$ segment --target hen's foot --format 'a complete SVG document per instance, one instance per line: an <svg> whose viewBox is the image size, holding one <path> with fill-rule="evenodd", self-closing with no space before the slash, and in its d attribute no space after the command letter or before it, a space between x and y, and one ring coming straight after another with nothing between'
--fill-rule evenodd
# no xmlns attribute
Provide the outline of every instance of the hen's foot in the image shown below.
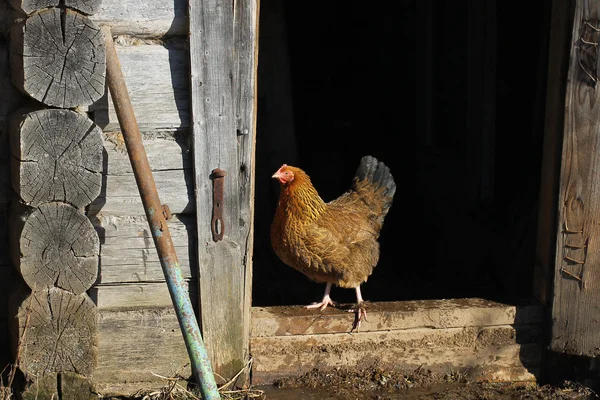
<svg viewBox="0 0 600 400"><path fill-rule="evenodd" d="M336 304L331 300L329 296L324 296L323 300L320 302L316 303L316 302L306 306L304 307L308 309L313 309L318 308L322 311L328 307L329 306L335 307Z"/></svg>
<svg viewBox="0 0 600 400"><path fill-rule="evenodd" d="M349 332L352 332L356 330L358 332L359 329L362 321L367 321L367 314L366 310L365 303L364 301L359 301L356 305L356 306L349 310L347 311L349 312L353 312L355 313L355 317L352 328Z"/></svg>

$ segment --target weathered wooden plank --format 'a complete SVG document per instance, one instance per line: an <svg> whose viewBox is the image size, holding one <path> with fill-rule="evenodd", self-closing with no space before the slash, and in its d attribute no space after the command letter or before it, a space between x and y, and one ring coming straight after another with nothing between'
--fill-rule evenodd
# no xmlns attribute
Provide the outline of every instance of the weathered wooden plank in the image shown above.
<svg viewBox="0 0 600 400"><path fill-rule="evenodd" d="M236 339L236 343L241 343L241 347L233 355L236 365L240 359L245 362L248 358L250 333L253 277L252 272L253 265L254 233L254 218L256 162L256 137L258 88L257 84L258 66L259 0L234 2L234 61L235 71L233 91L235 125L238 136L237 143L238 158L234 168L239 166L238 184L239 202L239 228L236 227L237 235L237 243L242 246L244 257L241 263L244 267L242 277L243 281L242 292L239 300L242 314L241 329L236 333L242 337ZM246 371L238 382L239 386L250 386L250 371ZM235 364L226 371L230 375L235 372ZM221 362L228 362L227 356ZM230 324L236 323L231 319Z"/></svg>
<svg viewBox="0 0 600 400"><path fill-rule="evenodd" d="M421 347L427 348L442 347L492 347L506 345L534 343L539 342L543 328L539 325L506 325L488 326L484 325L464 327L440 328L421 328L390 330L374 332L357 332L350 334L318 334L264 337L252 337L252 349L253 355L266 354L276 354L289 355L305 353L335 353L338 347L343 345L345 351L366 351L376 347L382 350L390 350L394 348L413 349ZM391 362L395 361L390 357Z"/></svg>
<svg viewBox="0 0 600 400"><path fill-rule="evenodd" d="M102 245L119 245L131 238L152 240L146 216L115 216L99 214L91 218L92 223L98 232ZM195 233L195 219L193 215L174 215L172 219L168 221L169 229L175 245L183 245L192 240ZM131 247L125 242L124 247Z"/></svg>
<svg viewBox="0 0 600 400"><path fill-rule="evenodd" d="M433 300L369 303L367 307L368 319L361 327L361 331L376 331L421 328L425 327L439 329L444 328L542 323L544 316L543 308L538 305L515 306L476 298L471 299ZM344 333L350 330L354 316L341 309L328 308L323 311L309 310L300 306L276 306L272 307L252 307L251 337L285 336L313 334Z"/></svg>
<svg viewBox="0 0 600 400"><path fill-rule="evenodd" d="M30 14L36 11L51 7L58 7L61 2L60 0L7 0L16 10L26 14ZM69 8L74 9L85 14L92 14L97 11L102 1L100 0L64 0L64 5Z"/></svg>
<svg viewBox="0 0 600 400"><path fill-rule="evenodd" d="M347 334L306 335L251 339L251 351L253 359L253 385L268 384L279 378L297 375L317 368L326 369L340 366L361 368L376 365L382 368L399 368L408 372L424 367L433 372L446 373L451 370L463 372L473 379L501 381L524 381L537 379L533 372L539 371L542 346L534 341L521 344L516 340L519 331L529 327L496 326L487 327L399 330L387 332L359 332L351 335Z"/></svg>
<svg viewBox="0 0 600 400"><path fill-rule="evenodd" d="M154 132L144 134L144 143L162 203L169 204L172 213L188 213L194 211L193 200L193 183L188 136L186 132ZM104 172L102 188L100 196L86 209L91 216L100 212L106 215L133 215L138 216L145 215L127 152L120 132L104 133L104 144L105 152Z"/></svg>
<svg viewBox="0 0 600 400"><path fill-rule="evenodd" d="M153 374L168 377L179 375L188 378L191 374L188 355L175 313L172 308L151 308L147 309L125 311L121 310L101 310L99 314L98 327L98 363L94 377L98 391L104 395L130 395L141 389L145 390L164 386L165 381Z"/></svg>
<svg viewBox="0 0 600 400"><path fill-rule="evenodd" d="M110 309L114 310L121 309L132 309L164 307L172 307L172 302L165 282L153 282L145 283L141 283L108 284L96 285L89 290L89 294L100 310ZM189 294L194 305L198 298L197 287L197 283L193 280L188 282Z"/></svg>
<svg viewBox="0 0 600 400"><path fill-rule="evenodd" d="M114 283L164 281L164 274L158 258L148 224L145 216L109 216L100 214L91 218L91 220L99 235L101 244L101 265L97 284L106 283ZM196 277L197 271L196 244L194 235L195 225L195 218L191 215L178 215L168 221L170 233L181 265L183 275L186 279Z"/></svg>
<svg viewBox="0 0 600 400"><path fill-rule="evenodd" d="M600 3L577 0L575 8L570 45L570 57L565 98L562 161L559 189L557 231L554 280L554 294L552 310L552 332L551 349L557 352L592 357L600 356L600 292L598 288L600 280L600 270L596 267L600 262L600 226L597 222L600 217L600 183L597 172L600 168L600 115L600 92L590 76L597 78L597 54L594 47L588 48L581 40L596 42L600 39L600 32L584 23L588 21L595 27L600 15Z"/></svg>
<svg viewBox="0 0 600 400"><path fill-rule="evenodd" d="M103 180L103 185L100 196L86 208L89 214L95 214L99 213L117 215L145 215L133 173L124 175L104 175ZM177 214L194 212L192 170L186 169L184 170L171 170L155 171L153 175L162 204L168 204L172 213Z"/></svg>
<svg viewBox="0 0 600 400"><path fill-rule="evenodd" d="M183 47L172 43L169 48L155 44L153 45L117 45L116 49L138 124L141 131L159 130L174 130L185 129L189 127L189 78L187 52ZM106 95L88 108L93 114L93 120L106 132L120 131L111 97Z"/></svg>
<svg viewBox="0 0 600 400"><path fill-rule="evenodd" d="M139 283L147 283L152 282L164 284L164 275L161 264L157 261L150 261L140 260L140 257L136 257L117 265L101 265L99 275L96 284L116 284ZM186 260L182 261L180 256L180 266L184 279L188 280L196 278L197 271L195 271L197 263L195 260Z"/></svg>
<svg viewBox="0 0 600 400"><path fill-rule="evenodd" d="M227 379L234 376L246 363L248 351L251 263L252 213L255 125L255 84L257 24L257 1L236 2L233 7L225 7L217 0L194 0L189 2L191 88L195 163L196 212L198 227L199 288L202 320L201 324L211 362L216 372ZM225 236L222 241L214 242L211 234L212 194L211 173L216 167L225 171L223 215Z"/></svg>
<svg viewBox="0 0 600 400"><path fill-rule="evenodd" d="M118 35L133 35L143 37L158 37L178 35L188 35L187 0L177 0L165 2L161 0L151 0L131 2L126 2L119 0L103 0L99 10L90 18L99 24L109 25L113 34Z"/></svg>
<svg viewBox="0 0 600 400"><path fill-rule="evenodd" d="M143 139L144 145L152 171L170 170L192 168L192 159L190 138L187 131L181 132L153 132L143 133ZM131 164L125 146L121 132L104 133L104 146L106 153L105 173L109 175L114 175L133 174Z"/></svg>
<svg viewBox="0 0 600 400"><path fill-rule="evenodd" d="M159 259L155 249L148 246L148 248L118 248L109 246L103 247L101 264L102 270L102 276L97 283L109 283L105 280L114 273L113 279L123 276L120 271L113 271L120 268L111 268L115 267L130 266L137 263L143 269L139 271L133 270L128 271L127 275L145 277L150 279L136 279L133 281L161 280L162 274ZM190 255L187 244L184 246L175 246L176 251L184 273L187 277L191 277L190 266Z"/></svg>
<svg viewBox="0 0 600 400"><path fill-rule="evenodd" d="M565 98L572 31L568 28L572 22L575 1L564 2L552 2L551 23L548 60L554 60L547 63L548 72L547 78L542 165L542 172L540 178L540 193L538 197L538 207L536 257L534 268L534 296L544 304L550 304L551 300L555 265L555 254L558 201L557 195L558 191L565 113Z"/></svg>

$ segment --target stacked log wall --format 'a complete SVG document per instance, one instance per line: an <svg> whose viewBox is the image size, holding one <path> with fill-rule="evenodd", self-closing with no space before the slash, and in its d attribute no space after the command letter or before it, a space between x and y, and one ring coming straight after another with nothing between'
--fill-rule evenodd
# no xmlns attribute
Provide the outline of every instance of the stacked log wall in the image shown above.
<svg viewBox="0 0 600 400"><path fill-rule="evenodd" d="M100 242L100 265L97 280L88 292L98 309L98 363L94 375L98 390L105 394L129 394L141 388L161 387L165 382L153 374L165 376L190 374L187 354L147 223L110 96L105 94L100 100L83 109L102 130L103 150L102 185L100 195L84 210L97 231ZM114 0L103 0L98 11L88 17L98 25L109 24L114 35L117 52L162 202L168 204L174 216L169 222L169 227L185 276L189 280L192 303L197 304L196 230L189 111L189 56L185 47L187 34L187 2L180 0L173 2L122 2ZM0 42L0 85L8 90L0 90L0 111L1 139L5 141L9 112L23 105L23 100L11 83L8 65L8 42L5 36ZM0 156L0 209L5 211L10 200L9 154L8 150ZM0 273L9 276L15 274L5 251L0 251ZM2 237L3 228L0 232L0 250L4 250L9 239ZM0 323L6 324L5 308L0 308ZM9 278L0 282L10 285Z"/></svg>
<svg viewBox="0 0 600 400"><path fill-rule="evenodd" d="M97 279L99 264L99 237L83 209L100 194L103 149L101 131L87 116L74 110L92 104L103 95L106 69L104 43L100 28L85 15L95 10L101 1L84 1L48 2L11 0L10 4L16 12L9 26L8 57L11 83L22 93L27 105L22 108L8 111L5 136L9 145L10 182L12 193L7 213L9 239L8 254L22 281L13 287L7 313L13 361L24 377L22 396L37 398L45 394L62 398L62 382L72 382L72 395L78 398L90 398L94 392L93 377L97 363L98 323L98 308L86 292Z"/></svg>

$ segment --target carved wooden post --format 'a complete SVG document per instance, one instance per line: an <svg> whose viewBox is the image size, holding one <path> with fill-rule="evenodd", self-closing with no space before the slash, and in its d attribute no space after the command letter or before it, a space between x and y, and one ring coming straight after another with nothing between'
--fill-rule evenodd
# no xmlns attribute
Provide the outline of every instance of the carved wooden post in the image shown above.
<svg viewBox="0 0 600 400"><path fill-rule="evenodd" d="M105 54L103 38L99 28L82 13L89 14L98 9L100 1L52 0L10 0L11 5L27 17L11 26L10 45L11 79L17 88L40 103L57 108L17 111L11 117L9 131L11 158L11 182L17 197L12 203L9 222L12 261L30 290L25 293L15 292L12 308L14 319L12 348L17 364L28 382L23 396L34 398L64 394L67 387L72 398L91 398L93 391L92 376L97 363L97 308L86 292L98 277L99 237L82 210L99 195L102 183L102 146L101 129L85 116L70 109L91 104L104 94Z"/></svg>

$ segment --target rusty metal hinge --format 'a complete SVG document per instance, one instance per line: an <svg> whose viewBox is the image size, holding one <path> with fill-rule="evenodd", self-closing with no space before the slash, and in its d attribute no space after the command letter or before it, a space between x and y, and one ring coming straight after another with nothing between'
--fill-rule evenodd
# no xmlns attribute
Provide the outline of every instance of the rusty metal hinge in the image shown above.
<svg viewBox="0 0 600 400"><path fill-rule="evenodd" d="M224 235L225 227L223 219L224 189L224 177L228 174L224 170L217 168L212 171L211 177L213 181L213 210L211 224L212 235L215 242L222 240Z"/></svg>

